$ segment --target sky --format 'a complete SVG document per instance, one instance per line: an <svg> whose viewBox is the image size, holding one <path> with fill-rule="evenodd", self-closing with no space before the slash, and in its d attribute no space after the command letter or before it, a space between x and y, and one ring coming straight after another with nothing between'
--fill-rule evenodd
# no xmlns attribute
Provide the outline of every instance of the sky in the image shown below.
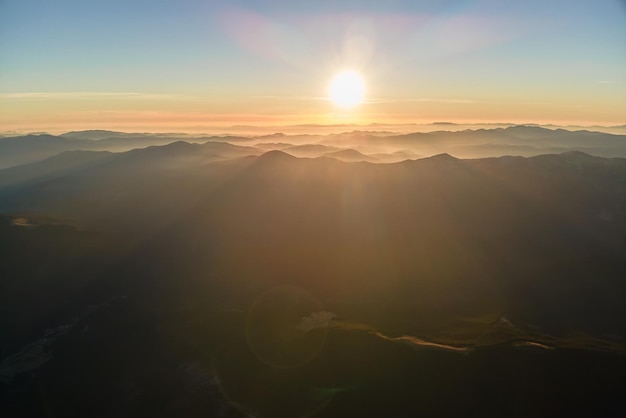
<svg viewBox="0 0 626 418"><path fill-rule="evenodd" d="M544 123L590 125L621 125L626 123L626 2L622 0L514 0L302 1L116 0L0 0L0 130L59 131L74 129L110 129L154 131L204 130L239 125L351 124L456 122L461 123ZM332 77L345 69L359 73L365 82L365 102L351 109L338 108L326 96Z"/></svg>

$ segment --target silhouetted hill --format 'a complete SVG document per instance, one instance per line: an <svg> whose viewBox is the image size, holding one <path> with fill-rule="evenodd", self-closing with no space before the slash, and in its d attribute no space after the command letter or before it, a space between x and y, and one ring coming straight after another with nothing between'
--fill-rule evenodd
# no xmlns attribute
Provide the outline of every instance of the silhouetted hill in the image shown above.
<svg viewBox="0 0 626 418"><path fill-rule="evenodd" d="M389 154L393 156L383 158L386 163L407 158L392 158L396 152L410 153L411 160L417 156L447 153L463 158L477 158L506 155L530 156L548 153L560 153L575 150L598 156L613 157L626 157L626 141L624 135L615 135L599 132L550 129L534 126L513 126L506 128L482 129L451 132L440 131L399 135L379 132L358 131L326 135L277 135L250 137L226 136L193 136L185 134L165 134L127 133L107 131L88 131L70 132L62 136L40 135L0 138L0 169L43 159L68 150L92 150L122 152L133 149L164 145L179 141L194 143L219 142L257 144L264 149L281 149L297 157L316 157L344 149L354 149L369 156ZM278 137L282 141L272 147ZM287 146L287 141L297 145Z"/></svg>
<svg viewBox="0 0 626 418"><path fill-rule="evenodd" d="M124 152L129 150L170 144L176 142L204 143L209 142L224 143L228 141L250 141L250 138L230 137L193 137L183 136L184 142L180 137L156 134L134 134L105 131L82 131L78 132L71 132L62 136L55 136L47 134L0 138L0 169L38 161L66 151L101 151Z"/></svg>
<svg viewBox="0 0 626 418"><path fill-rule="evenodd" d="M378 152L378 153L371 154L371 156L377 158L382 162L392 163L399 162L410 159L415 159L424 158L424 155L418 154L414 152L407 150L399 150L394 152L386 153L382 153Z"/></svg>
<svg viewBox="0 0 626 418"><path fill-rule="evenodd" d="M594 157L580 152L521 157L510 156L467 160L445 154L391 164L346 163L333 158L297 158L285 153L219 143L177 143L114 154L75 152L0 172L0 270L0 320L3 346L0 361L0 411L7 416L40 416L46 411L65 416L83 416L87 409L97 416L179 414L242 416L241 409L258 416L303 416L318 410L319 417L372 416L465 416L471 410L484 417L575 414L602 416L624 412L624 310L626 258L626 159ZM298 367L275 367L271 361L296 360L306 358Z"/></svg>
<svg viewBox="0 0 626 418"><path fill-rule="evenodd" d="M297 158L293 156L286 152L281 151L277 150L271 150L273 151L264 152L258 160L259 164L268 164L281 162L288 161L293 161Z"/></svg>
<svg viewBox="0 0 626 418"><path fill-rule="evenodd" d="M143 231L180 218L180 240L203 231L208 236L221 238L218 260L246 259L255 276L302 276L298 266L311 264L310 253L334 260L315 274L320 285L344 269L343 281L364 280L376 284L379 273L386 270L387 283L403 283L406 277L439 277L436 287L444 287L428 297L430 303L461 306L457 299L474 293L460 284L482 287L497 277L508 278L511 308L524 298L513 298L515 286L526 286L537 277L561 276L560 269L591 287L584 275L596 269L614 271L620 252L625 250L626 198L623 185L626 174L626 162L621 159L607 159L576 153L520 158L461 160L446 154L390 165L351 165L328 159L298 159L280 151L265 152L262 156L212 163L210 158L190 157L189 149L225 146L221 144L199 145L180 143L165 147L133 151L110 158L90 168L81 167L80 175L30 181L22 187L0 190L3 211L56 213L96 229L104 225L121 230ZM547 304L544 314L554 324L564 320L564 301L554 312ZM487 302L469 298L466 303L470 311ZM252 151L225 145L243 155ZM562 298L551 290L541 297ZM600 322L614 323L613 315ZM185 219L194 219L188 231ZM584 297L604 290L600 286ZM524 306L518 314L526 315ZM595 315L584 316L585 322Z"/></svg>
<svg viewBox="0 0 626 418"><path fill-rule="evenodd" d="M319 157L328 153L340 150L340 148L318 144L305 144L303 145L299 145L286 148L282 150L296 157Z"/></svg>
<svg viewBox="0 0 626 418"><path fill-rule="evenodd" d="M421 153L430 154L445 152L467 158L473 158L491 156L499 156L505 153L514 153L519 155L528 156L554 152L558 153L572 150L576 150L600 156L613 157L626 157L626 143L624 135L615 135L598 132L580 131L569 131L561 129L554 130L538 127L514 126L506 128L468 130L456 132L449 132L443 131L390 136L385 139L387 143ZM364 139L368 144L381 143L374 138Z"/></svg>
<svg viewBox="0 0 626 418"><path fill-rule="evenodd" d="M295 145L290 143L274 142L259 142L254 145L255 147L263 149L270 149L281 150L285 148L292 147Z"/></svg>
<svg viewBox="0 0 626 418"><path fill-rule="evenodd" d="M376 162L379 160L374 157L366 155L356 150L352 149L345 149L340 151L330 152L323 155L326 157L335 158L345 162L359 162L363 161L368 162Z"/></svg>
<svg viewBox="0 0 626 418"><path fill-rule="evenodd" d="M260 156L250 162L249 176L254 176L254 170L258 170L258 174L264 173L267 171L272 173L276 173L288 166L290 166L297 158L285 152L277 150L273 150L265 152Z"/></svg>
<svg viewBox="0 0 626 418"><path fill-rule="evenodd" d="M103 130L86 130L84 131L72 131L64 133L59 135L68 138L73 138L93 140L99 140L113 137L118 136L123 136L128 135L122 132Z"/></svg>
<svg viewBox="0 0 626 418"><path fill-rule="evenodd" d="M176 162L182 162L181 159L189 159L188 163L199 162L207 162L213 159L227 159L259 154L263 153L263 151L253 147L240 146L222 142L207 142L203 144L194 144L182 141L178 141L162 146L151 146L146 148L133 150L121 154L117 157L117 161L125 161L129 160L133 163L145 162L158 164L163 161Z"/></svg>
<svg viewBox="0 0 626 418"><path fill-rule="evenodd" d="M0 171L0 188L6 187L12 184L23 184L31 180L39 180L44 179L49 180L65 173L72 173L76 170L88 167L106 158L114 156L112 153L104 151L66 151L52 157L37 162L15 166Z"/></svg>
<svg viewBox="0 0 626 418"><path fill-rule="evenodd" d="M429 164L445 166L453 165L458 164L461 160L452 156L447 153L441 153L443 154L438 154L428 158L423 159L424 162L428 162Z"/></svg>
<svg viewBox="0 0 626 418"><path fill-rule="evenodd" d="M252 147L239 146L220 142L209 142L202 144L193 144L182 141L178 141L164 146L154 146L132 150L124 153L114 153L99 151L70 151L33 163L8 168L0 171L0 187L30 179L49 182L51 176L58 176L65 173L70 174L75 174L73 170L89 170L92 177L98 171L104 174L112 174L127 170L141 171L146 170L154 170L167 167L184 170L187 163L194 167L200 164L205 164L213 161L262 154L262 150Z"/></svg>
<svg viewBox="0 0 626 418"><path fill-rule="evenodd" d="M39 135L30 135L15 137L4 138L0 139L0 168L4 168L9 166L23 164L39 160L65 151L82 149L83 145L80 141L76 140L44 134Z"/></svg>

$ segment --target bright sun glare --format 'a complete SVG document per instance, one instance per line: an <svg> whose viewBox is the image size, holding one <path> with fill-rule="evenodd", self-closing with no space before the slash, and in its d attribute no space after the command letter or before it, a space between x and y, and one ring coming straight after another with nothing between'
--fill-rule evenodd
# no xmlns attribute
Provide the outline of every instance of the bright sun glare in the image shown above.
<svg viewBox="0 0 626 418"><path fill-rule="evenodd" d="M329 99L337 106L345 108L351 108L362 103L365 95L365 88L363 79L358 73L351 71L345 71L335 75L329 87Z"/></svg>

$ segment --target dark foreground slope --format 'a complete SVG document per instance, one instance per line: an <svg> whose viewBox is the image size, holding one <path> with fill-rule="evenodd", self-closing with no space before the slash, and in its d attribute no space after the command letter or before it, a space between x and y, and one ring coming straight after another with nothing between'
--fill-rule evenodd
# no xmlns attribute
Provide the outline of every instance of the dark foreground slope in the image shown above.
<svg viewBox="0 0 626 418"><path fill-rule="evenodd" d="M300 159L278 152L229 160L208 155L186 158L186 146L175 145L177 152L136 151L115 157L87 158L54 174L50 165L22 170L0 190L0 205L5 214L0 225L1 310L0 409L6 416L262 416L266 417L425 416L613 416L624 412L624 274L626 264L626 161L571 153L533 157L459 160L446 155L396 164L344 163L330 158ZM57 225L60 219L80 227Z"/></svg>

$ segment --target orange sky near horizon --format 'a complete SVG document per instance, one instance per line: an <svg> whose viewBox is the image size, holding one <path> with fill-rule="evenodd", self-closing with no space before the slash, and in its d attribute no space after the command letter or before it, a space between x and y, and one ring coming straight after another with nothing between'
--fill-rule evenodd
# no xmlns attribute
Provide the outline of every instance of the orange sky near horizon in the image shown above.
<svg viewBox="0 0 626 418"><path fill-rule="evenodd" d="M246 0L200 2L193 0L154 0L149 3L115 0L100 3L75 0L33 1L6 0L0 3L0 131L55 131L103 129L138 131L206 131L238 125L279 126L306 124L333 125L406 124L445 121L457 123L521 123L613 126L626 124L626 9L620 0L530 0L522 2L503 2L492 0L400 0L388 3L369 0L311 3ZM359 73L365 81L365 102L349 110L335 106L327 97L329 83L337 73L348 70Z"/></svg>
<svg viewBox="0 0 626 418"><path fill-rule="evenodd" d="M623 125L626 121L626 103L594 103L593 97L583 103L527 101L512 102L504 100L441 99L393 100L367 98L367 102L350 109L340 109L323 96L316 98L296 98L264 97L211 99L189 96L112 93L104 94L92 93L32 94L24 95L4 95L0 101L0 125L2 131L35 131L58 132L87 129L135 130L158 132L168 131L189 132L206 131L238 125L265 126L278 126L312 124L321 125L418 124L444 121L456 123L528 123L583 126L592 125L610 126Z"/></svg>

